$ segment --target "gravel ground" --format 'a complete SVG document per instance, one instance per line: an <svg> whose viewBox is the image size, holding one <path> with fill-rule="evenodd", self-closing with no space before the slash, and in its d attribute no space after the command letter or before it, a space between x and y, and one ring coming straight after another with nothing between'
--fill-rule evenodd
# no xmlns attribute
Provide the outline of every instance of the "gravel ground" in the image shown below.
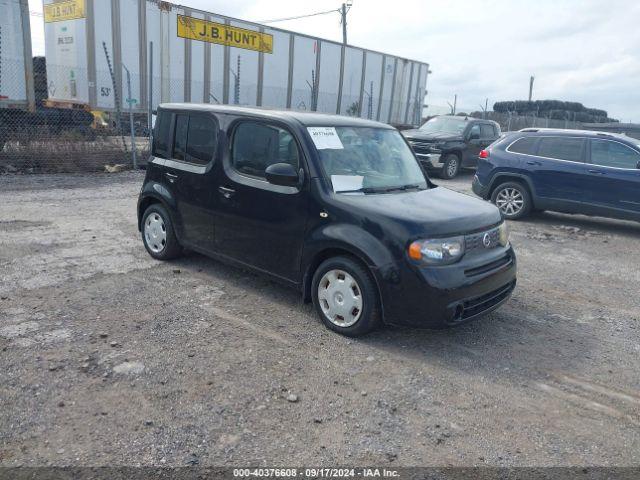
<svg viewBox="0 0 640 480"><path fill-rule="evenodd" d="M143 175L130 172L125 174L21 176L0 176L0 466L95 465L272 465L509 466L640 465L640 298L637 291L640 284L640 223L546 213L509 226L519 259L519 285L511 301L495 313L473 323L443 332L388 328L354 341L327 331L297 293L271 281L194 254L169 264L153 261L144 250L136 228L135 204ZM470 173L440 185L470 193Z"/></svg>

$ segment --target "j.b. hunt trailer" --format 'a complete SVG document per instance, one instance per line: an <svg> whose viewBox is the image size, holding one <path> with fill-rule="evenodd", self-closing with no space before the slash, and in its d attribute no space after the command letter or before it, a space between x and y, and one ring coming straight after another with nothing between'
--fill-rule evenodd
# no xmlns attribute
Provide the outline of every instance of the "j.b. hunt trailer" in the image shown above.
<svg viewBox="0 0 640 480"><path fill-rule="evenodd" d="M153 85L153 107L162 102L199 102L265 106L345 114L370 118L397 125L414 125L420 122L428 72L427 64L262 25L156 0L44 0L46 51L50 102L61 104L83 104L94 110L115 110L117 102L122 109L131 101L139 111L147 109L148 85ZM125 67L130 73L132 96L129 100ZM151 82L148 74L150 62L153 70ZM151 41L153 45L152 59L148 46Z"/></svg>

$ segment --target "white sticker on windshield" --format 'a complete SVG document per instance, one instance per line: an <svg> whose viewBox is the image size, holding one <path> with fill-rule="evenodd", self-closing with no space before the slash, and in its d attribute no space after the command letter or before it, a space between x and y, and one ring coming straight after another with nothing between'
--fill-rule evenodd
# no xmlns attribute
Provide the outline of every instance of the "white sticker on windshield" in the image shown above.
<svg viewBox="0 0 640 480"><path fill-rule="evenodd" d="M325 149L345 149L334 127L308 127L307 129L315 145L318 150Z"/></svg>
<svg viewBox="0 0 640 480"><path fill-rule="evenodd" d="M364 176L356 176L348 175L331 175L331 181L333 186L334 192L339 193L339 192L357 190L363 187Z"/></svg>

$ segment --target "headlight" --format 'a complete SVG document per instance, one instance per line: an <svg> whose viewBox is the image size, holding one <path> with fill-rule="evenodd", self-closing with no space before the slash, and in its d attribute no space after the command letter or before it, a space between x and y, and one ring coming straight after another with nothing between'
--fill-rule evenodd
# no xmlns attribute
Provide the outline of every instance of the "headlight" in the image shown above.
<svg viewBox="0 0 640 480"><path fill-rule="evenodd" d="M465 248L464 237L452 237L454 238L420 240L413 242L409 247L408 253L410 258L431 265L442 265L454 263L460 259L464 254Z"/></svg>
<svg viewBox="0 0 640 480"><path fill-rule="evenodd" d="M508 245L509 241L509 233L508 228L506 222L504 222L498 227L499 238L498 240L501 246L505 247Z"/></svg>

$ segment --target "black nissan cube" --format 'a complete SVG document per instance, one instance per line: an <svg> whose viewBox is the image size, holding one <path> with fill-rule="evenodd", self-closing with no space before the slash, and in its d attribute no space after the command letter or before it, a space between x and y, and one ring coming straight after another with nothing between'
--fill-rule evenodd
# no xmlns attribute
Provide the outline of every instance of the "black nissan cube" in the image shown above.
<svg viewBox="0 0 640 480"><path fill-rule="evenodd" d="M496 206L435 185L426 177L409 146L397 130L385 124L355 118L309 113L194 104L162 104L158 110L152 152L138 204L139 229L149 255L160 260L175 258L186 248L214 258L264 273L300 290L305 301L312 301L325 326L349 337L365 334L381 324L439 327L455 325L495 309L509 298L516 285L516 257L508 239L507 228Z"/></svg>

